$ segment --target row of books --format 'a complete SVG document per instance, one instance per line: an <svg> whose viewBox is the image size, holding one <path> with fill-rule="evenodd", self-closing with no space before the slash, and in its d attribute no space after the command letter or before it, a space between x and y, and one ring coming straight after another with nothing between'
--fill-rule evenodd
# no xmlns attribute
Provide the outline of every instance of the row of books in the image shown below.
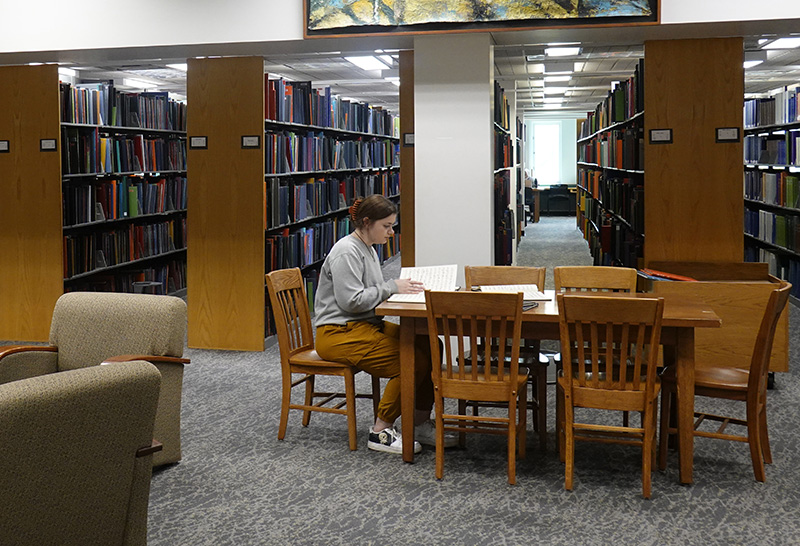
<svg viewBox="0 0 800 546"><path fill-rule="evenodd" d="M269 75L265 73L265 119L277 121L389 136L395 136L396 116L384 109L332 95L330 87L314 89L310 81L287 81L283 79L269 79Z"/></svg>
<svg viewBox="0 0 800 546"><path fill-rule="evenodd" d="M581 227L593 258L594 265L619 265L627 267L637 267L643 255L643 240L633 232L623 222L609 215L600 220L599 224L595 223L597 230L593 228L587 217L583 217Z"/></svg>
<svg viewBox="0 0 800 546"><path fill-rule="evenodd" d="M770 274L779 278L789 281L793 285L789 293L797 298L800 298L800 259L781 253L774 252L768 249L754 245L745 245L745 262L760 262L768 264Z"/></svg>
<svg viewBox="0 0 800 546"><path fill-rule="evenodd" d="M628 223L635 233L644 234L644 187L631 178L601 177L599 186L600 194L600 203L606 210L615 214Z"/></svg>
<svg viewBox="0 0 800 546"><path fill-rule="evenodd" d="M365 197L377 193L388 197L399 195L399 172L383 172L374 174L362 173L349 176L333 176L322 178L310 178L299 181L289 181L272 178L265 181L265 229L270 229L342 209L351 205L357 197Z"/></svg>
<svg viewBox="0 0 800 546"><path fill-rule="evenodd" d="M634 70L634 74L628 79L619 83L615 88L608 92L607 96L596 108L593 112L588 112L586 120L582 123L579 138L585 138L611 125L628 120L638 113L644 111L644 59L639 59L638 63Z"/></svg>
<svg viewBox="0 0 800 546"><path fill-rule="evenodd" d="M108 82L71 84L60 82L61 122L73 123L180 131L186 131L186 104L170 99L167 92L149 92L133 93L117 90L113 84Z"/></svg>
<svg viewBox="0 0 800 546"><path fill-rule="evenodd" d="M265 242L265 267L267 271L297 267L301 268L310 266L324 259L335 242L350 233L352 227L350 217L346 217L318 222L311 225L291 230L287 227L280 234L266 237Z"/></svg>
<svg viewBox="0 0 800 546"><path fill-rule="evenodd" d="M630 170L644 170L644 131L642 126L620 129L615 129L600 135L592 141L584 142L579 145L578 160L582 162L590 163L605 167Z"/></svg>
<svg viewBox="0 0 800 546"><path fill-rule="evenodd" d="M783 171L777 172L772 172L761 170L745 170L744 179L744 192L747 199L759 201L769 204L800 209L800 176Z"/></svg>
<svg viewBox="0 0 800 546"><path fill-rule="evenodd" d="M787 88L769 97L744 100L744 127L749 128L791 123L800 121L800 94L797 87Z"/></svg>
<svg viewBox="0 0 800 546"><path fill-rule="evenodd" d="M88 129L72 127L63 127L63 137L62 170L63 174L89 174L139 172L154 172L168 170L186 171L186 140L178 137L149 137L142 135L118 135L102 136L98 129Z"/></svg>
<svg viewBox="0 0 800 546"><path fill-rule="evenodd" d="M500 171L494 174L494 207L495 253L495 265L511 265L513 260L513 249L515 245L516 229L514 215L509 208L512 190L510 180L510 173L506 171Z"/></svg>
<svg viewBox="0 0 800 546"><path fill-rule="evenodd" d="M320 133L310 132L304 135L289 130L265 134L265 166L267 174L272 174L365 168L384 168L399 165L399 146L387 139L344 139Z"/></svg>
<svg viewBox="0 0 800 546"><path fill-rule="evenodd" d="M791 214L785 215L763 210L755 210L745 209L744 227L746 233L758 239L796 252L800 250L800 217Z"/></svg>
<svg viewBox="0 0 800 546"><path fill-rule="evenodd" d="M100 274L85 278L80 278L65 284L65 291L125 292L129 293L142 292L162 295L173 294L186 288L186 261L172 259L163 264L112 273Z"/></svg>
<svg viewBox="0 0 800 546"><path fill-rule="evenodd" d="M169 178L122 177L118 179L104 180L88 184L66 185L63 190L63 216L64 226L68 226L126 218L133 218L146 215L186 209L187 203L187 195L186 178L178 176Z"/></svg>
<svg viewBox="0 0 800 546"><path fill-rule="evenodd" d="M800 165L800 130L788 130L781 134L763 135L747 135L744 139L744 146L745 162L769 165Z"/></svg>
<svg viewBox="0 0 800 546"><path fill-rule="evenodd" d="M505 130L510 130L510 107L509 102L504 90L500 85L498 81L494 81L494 122Z"/></svg>
<svg viewBox="0 0 800 546"><path fill-rule="evenodd" d="M495 169L510 167L513 162L513 154L514 148L512 145L510 135L507 133L496 131L494 133L494 138L495 162L494 160Z"/></svg>
<svg viewBox="0 0 800 546"><path fill-rule="evenodd" d="M121 229L64 236L64 277L68 279L73 276L99 269L161 254L186 247L186 218L154 223L137 225L133 224Z"/></svg>

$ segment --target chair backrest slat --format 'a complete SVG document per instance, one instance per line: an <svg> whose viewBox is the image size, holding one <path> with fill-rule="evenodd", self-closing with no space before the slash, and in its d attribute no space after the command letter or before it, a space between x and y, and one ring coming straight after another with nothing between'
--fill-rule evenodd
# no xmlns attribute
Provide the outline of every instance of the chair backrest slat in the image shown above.
<svg viewBox="0 0 800 546"><path fill-rule="evenodd" d="M288 358L297 352L313 348L314 342L309 308L305 288L305 284L299 268L293 268L273 271L266 275L266 280L281 353L282 362L288 365Z"/></svg>

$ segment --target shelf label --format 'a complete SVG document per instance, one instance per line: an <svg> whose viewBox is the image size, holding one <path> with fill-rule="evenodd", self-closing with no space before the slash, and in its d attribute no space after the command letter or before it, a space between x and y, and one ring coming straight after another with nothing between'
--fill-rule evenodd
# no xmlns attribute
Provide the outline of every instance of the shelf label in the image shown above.
<svg viewBox="0 0 800 546"><path fill-rule="evenodd" d="M10 151L10 141L6 140L0 140L0 153L9 153Z"/></svg>
<svg viewBox="0 0 800 546"><path fill-rule="evenodd" d="M673 142L672 133L672 129L650 129L650 144L668 144Z"/></svg>
<svg viewBox="0 0 800 546"><path fill-rule="evenodd" d="M241 145L242 149L260 149L260 136L256 135L246 135L241 137Z"/></svg>
<svg viewBox="0 0 800 546"><path fill-rule="evenodd" d="M190 136L189 139L189 149L207 149L208 145L208 136Z"/></svg>
<svg viewBox="0 0 800 546"><path fill-rule="evenodd" d="M403 136L403 145L406 146L414 146L415 140L415 134L413 133L404 133Z"/></svg>
<svg viewBox="0 0 800 546"><path fill-rule="evenodd" d="M716 143L739 142L740 140L739 127L720 127L716 129Z"/></svg>
<svg viewBox="0 0 800 546"><path fill-rule="evenodd" d="M48 152L57 150L57 139L40 139L40 151L48 151Z"/></svg>

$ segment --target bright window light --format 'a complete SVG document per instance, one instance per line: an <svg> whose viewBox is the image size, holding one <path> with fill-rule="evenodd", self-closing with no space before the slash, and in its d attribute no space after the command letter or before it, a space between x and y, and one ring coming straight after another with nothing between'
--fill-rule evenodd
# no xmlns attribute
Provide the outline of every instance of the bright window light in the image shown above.
<svg viewBox="0 0 800 546"><path fill-rule="evenodd" d="M755 60L751 61L745 61L743 64L744 69L748 69L763 63L763 61L761 60Z"/></svg>
<svg viewBox="0 0 800 546"><path fill-rule="evenodd" d="M545 49L545 55L551 57L556 57L575 56L580 54L581 48L579 47L549 47Z"/></svg>
<svg viewBox="0 0 800 546"><path fill-rule="evenodd" d="M379 59L373 56L349 56L344 59L364 70L384 70L392 67L386 64Z"/></svg>
<svg viewBox="0 0 800 546"><path fill-rule="evenodd" d="M561 123L550 123L534 123L533 128L533 160L535 175L540 185L547 186L560 183L561 177Z"/></svg>
<svg viewBox="0 0 800 546"><path fill-rule="evenodd" d="M67 77L75 77L77 76L77 72L76 70L65 67L59 67L58 70L59 75Z"/></svg>
<svg viewBox="0 0 800 546"><path fill-rule="evenodd" d="M184 72L188 70L188 66L187 63L176 63L172 64L167 64L166 66L173 69L177 70L184 71Z"/></svg>
<svg viewBox="0 0 800 546"><path fill-rule="evenodd" d="M800 47L800 37L794 37L790 38L780 38L770 43L763 46L763 49L791 49Z"/></svg>
<svg viewBox="0 0 800 546"><path fill-rule="evenodd" d="M151 88L156 88L157 85L141 80L130 78L124 78L122 82L124 86L136 88L144 90Z"/></svg>

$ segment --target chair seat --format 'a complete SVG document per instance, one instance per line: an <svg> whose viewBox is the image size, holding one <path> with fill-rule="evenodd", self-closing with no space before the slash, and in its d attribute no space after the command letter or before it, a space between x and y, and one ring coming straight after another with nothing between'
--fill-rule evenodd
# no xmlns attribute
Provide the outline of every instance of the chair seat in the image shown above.
<svg viewBox="0 0 800 546"><path fill-rule="evenodd" d="M746 392L748 387L749 371L738 368L716 367L707 367L709 368L698 367L695 371L695 389L719 389ZM674 371L670 367L661 378L665 381L675 383L675 376Z"/></svg>
<svg viewBox="0 0 800 546"><path fill-rule="evenodd" d="M297 352L297 353L291 356L290 360L293 365L308 365L342 369L351 368L350 364L325 360L319 356L316 350L312 349Z"/></svg>

